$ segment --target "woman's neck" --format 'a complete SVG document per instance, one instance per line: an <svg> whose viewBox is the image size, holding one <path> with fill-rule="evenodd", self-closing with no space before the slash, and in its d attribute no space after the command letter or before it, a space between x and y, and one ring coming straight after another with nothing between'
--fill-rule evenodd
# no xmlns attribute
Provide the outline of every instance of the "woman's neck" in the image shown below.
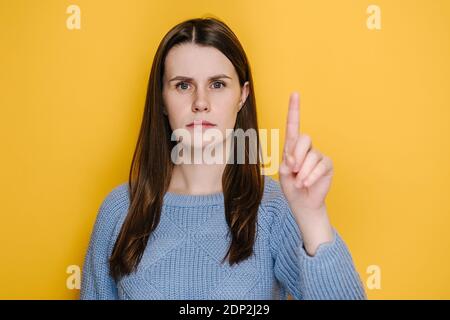
<svg viewBox="0 0 450 320"><path fill-rule="evenodd" d="M167 192L182 194L190 194L194 195L207 194L222 192L222 177L226 164L182 164L174 166L172 173L171 181Z"/></svg>

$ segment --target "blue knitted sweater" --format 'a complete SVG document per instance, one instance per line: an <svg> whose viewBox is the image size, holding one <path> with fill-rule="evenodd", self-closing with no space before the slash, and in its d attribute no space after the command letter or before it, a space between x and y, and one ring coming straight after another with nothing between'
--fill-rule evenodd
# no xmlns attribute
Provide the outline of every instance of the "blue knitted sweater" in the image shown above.
<svg viewBox="0 0 450 320"><path fill-rule="evenodd" d="M230 266L228 262L221 264L229 245L230 238L224 212L224 193L201 195L184 195L167 192L164 196L161 219L157 228L151 235L137 270L116 282L109 274L108 259L123 222L126 216L129 203L128 184L124 183L113 189L104 200L99 209L83 264L80 299L212 299L230 300L235 299L287 299L288 293L295 299L367 299L361 280L354 266L350 252L335 228L334 240L320 245L314 256L309 256L304 249L299 228L277 181L265 175L264 194L258 210L257 229L254 253L250 258L236 265Z"/></svg>

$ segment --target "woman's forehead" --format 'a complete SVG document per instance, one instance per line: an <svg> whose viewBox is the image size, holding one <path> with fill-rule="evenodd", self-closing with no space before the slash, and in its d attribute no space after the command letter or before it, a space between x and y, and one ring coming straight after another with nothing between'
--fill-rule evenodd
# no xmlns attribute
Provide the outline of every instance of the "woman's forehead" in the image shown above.
<svg viewBox="0 0 450 320"><path fill-rule="evenodd" d="M165 63L165 71L167 79L179 76L187 77L197 79L207 79L215 75L225 74L233 78L236 76L234 67L229 59L224 54L214 47L208 46L201 46L193 44L181 44L170 49L167 55Z"/></svg>

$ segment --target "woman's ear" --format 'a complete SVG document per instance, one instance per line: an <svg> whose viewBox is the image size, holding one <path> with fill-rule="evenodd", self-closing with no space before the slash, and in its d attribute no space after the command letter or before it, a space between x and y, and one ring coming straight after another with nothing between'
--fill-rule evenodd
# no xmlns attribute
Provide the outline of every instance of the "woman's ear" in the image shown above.
<svg viewBox="0 0 450 320"><path fill-rule="evenodd" d="M166 116L168 116L168 114L165 106L163 104L162 109L163 107L163 114Z"/></svg>
<svg viewBox="0 0 450 320"><path fill-rule="evenodd" d="M249 93L250 88L249 87L249 83L247 80L242 87L240 100L239 105L239 112L245 103Z"/></svg>

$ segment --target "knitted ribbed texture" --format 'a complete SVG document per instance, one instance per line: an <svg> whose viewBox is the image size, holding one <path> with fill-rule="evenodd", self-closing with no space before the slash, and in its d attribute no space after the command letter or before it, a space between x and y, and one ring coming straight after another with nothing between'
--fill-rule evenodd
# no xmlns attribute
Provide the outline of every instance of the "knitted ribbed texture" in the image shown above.
<svg viewBox="0 0 450 320"><path fill-rule="evenodd" d="M100 207L89 243L83 266L80 299L87 299L221 299L225 300L238 299L287 299L287 293L295 299L367 299L361 280L354 266L350 252L338 232L334 229L334 241L320 245L315 255L311 257L305 251L298 226L277 181L265 175L264 195L259 208L254 254L248 259L236 265L221 264L231 240L225 218L223 193L204 195L182 195L169 192L165 194L160 223L152 234L136 271L120 279L117 283L110 277L108 260L129 206L128 183L120 184L107 195Z"/></svg>

